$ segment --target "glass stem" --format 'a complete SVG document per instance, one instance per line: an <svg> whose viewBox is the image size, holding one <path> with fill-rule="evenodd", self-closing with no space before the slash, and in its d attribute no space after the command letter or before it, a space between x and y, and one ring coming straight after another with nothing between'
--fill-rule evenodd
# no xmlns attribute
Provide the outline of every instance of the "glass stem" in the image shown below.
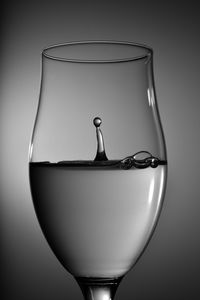
<svg viewBox="0 0 200 300"><path fill-rule="evenodd" d="M76 278L77 281L82 291L85 300L113 300L117 289L122 278L112 279L107 279L81 278Z"/></svg>

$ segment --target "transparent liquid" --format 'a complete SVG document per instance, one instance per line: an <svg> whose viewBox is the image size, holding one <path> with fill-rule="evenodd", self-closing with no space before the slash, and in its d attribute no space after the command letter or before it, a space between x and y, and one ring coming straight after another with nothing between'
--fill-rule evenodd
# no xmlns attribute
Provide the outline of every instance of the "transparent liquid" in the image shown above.
<svg viewBox="0 0 200 300"><path fill-rule="evenodd" d="M30 163L30 178L31 188L35 209L42 229L53 251L67 270L77 277L119 277L125 274L134 264L140 255L148 241L154 228L161 207L165 185L166 167L165 163L153 168L149 167L142 169L132 168L125 170L109 165L109 161L105 166L92 163L74 163L69 164L63 163Z"/></svg>

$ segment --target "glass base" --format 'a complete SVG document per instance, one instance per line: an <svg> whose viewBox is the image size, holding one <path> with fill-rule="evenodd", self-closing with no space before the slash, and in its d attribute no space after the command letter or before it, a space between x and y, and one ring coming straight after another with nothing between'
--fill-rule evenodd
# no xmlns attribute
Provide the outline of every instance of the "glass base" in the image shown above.
<svg viewBox="0 0 200 300"><path fill-rule="evenodd" d="M118 278L89 278L75 277L75 278L79 285L82 291L85 300L113 300L117 289L122 279L122 277Z"/></svg>

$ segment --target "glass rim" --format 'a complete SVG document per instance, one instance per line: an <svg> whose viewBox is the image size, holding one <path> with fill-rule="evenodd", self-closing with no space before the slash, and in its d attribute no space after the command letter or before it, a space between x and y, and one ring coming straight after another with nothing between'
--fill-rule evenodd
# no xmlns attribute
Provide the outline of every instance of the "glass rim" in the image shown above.
<svg viewBox="0 0 200 300"><path fill-rule="evenodd" d="M59 61L67 62L82 63L115 63L126 62L142 60L144 59L151 58L153 54L153 49L150 47L144 44L136 43L128 41L106 40L84 40L82 41L74 41L56 44L51 45L46 47L42 50L42 56L52 60ZM52 55L48 53L49 51L54 50L58 48L70 46L87 45L104 45L127 46L131 46L144 51L144 53L139 54L121 58L97 59L86 59L80 58L60 57L56 55Z"/></svg>

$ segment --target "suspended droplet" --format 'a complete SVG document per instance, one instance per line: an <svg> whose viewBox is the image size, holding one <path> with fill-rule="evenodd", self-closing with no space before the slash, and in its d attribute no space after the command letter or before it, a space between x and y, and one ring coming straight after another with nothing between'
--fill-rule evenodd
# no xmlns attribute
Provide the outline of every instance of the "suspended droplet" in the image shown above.
<svg viewBox="0 0 200 300"><path fill-rule="evenodd" d="M95 126L96 127L100 127L100 126L102 122L101 118L97 117L95 119L94 117L93 123Z"/></svg>

